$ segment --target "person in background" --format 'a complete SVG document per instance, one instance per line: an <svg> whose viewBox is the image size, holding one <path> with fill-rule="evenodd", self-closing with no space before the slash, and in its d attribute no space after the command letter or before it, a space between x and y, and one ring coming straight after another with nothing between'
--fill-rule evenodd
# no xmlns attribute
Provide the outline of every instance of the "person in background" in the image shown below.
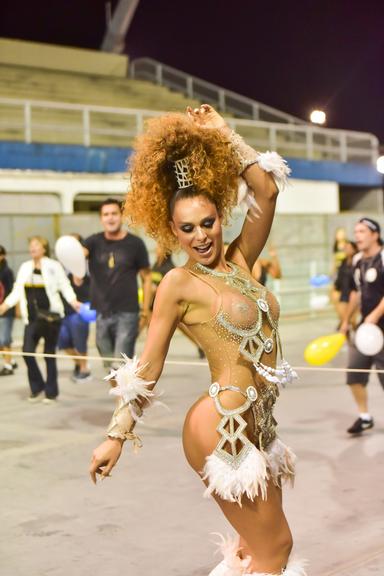
<svg viewBox="0 0 384 576"><path fill-rule="evenodd" d="M344 319L352 287L351 285L353 276L353 258L358 251L356 243L352 241L347 241L345 248L345 257L342 261L337 271L337 275L334 284L334 288L338 295L338 298L334 300L335 309L339 319L340 324ZM350 321L354 330L356 326L357 309Z"/></svg>
<svg viewBox="0 0 384 576"><path fill-rule="evenodd" d="M65 315L61 323L58 341L58 349L65 350L68 355L82 357L87 356L87 344L89 333L89 323L83 319L81 315L77 312L63 299ZM84 303L89 301L90 297L90 281L88 273L83 278L79 278L70 273L68 278L79 302ZM74 359L74 370L71 378L75 382L83 382L91 379L91 375L85 358ZM84 241L82 237L77 234L72 234L82 245Z"/></svg>
<svg viewBox="0 0 384 576"><path fill-rule="evenodd" d="M79 309L80 305L61 264L50 258L49 244L47 240L40 236L34 236L28 240L31 259L21 264L19 268L14 286L11 292L0 306L0 314L2 315L19 303L22 318L25 325L24 331L23 352L34 353L41 338L44 338L44 354L55 354L60 327L60 321L64 314L64 309L60 295L61 292L67 301L75 309ZM45 357L47 373L45 380L42 375L35 357L23 356L28 370L28 377L31 393L29 397L29 402L36 402L42 400L46 404L54 404L59 394L56 359L51 357ZM44 392L45 397L41 399Z"/></svg>
<svg viewBox="0 0 384 576"><path fill-rule="evenodd" d="M383 243L380 236L381 229L379 223L367 216L359 220L355 227L355 238L357 247L359 251L353 258L353 275L351 279L351 288L348 305L340 329L342 333L347 334L349 330L351 319L357 310L361 310L362 322L375 324L384 332L384 256ZM367 386L370 375L366 372L347 372L347 383L350 387L359 412L358 418L346 431L354 436L374 427L374 420L368 409L368 399ZM368 356L362 353L354 344L350 342L348 368L369 370L374 366L379 370L384 370L384 348L374 356ZM378 376L382 387L384 388L384 374L379 372Z"/></svg>
<svg viewBox="0 0 384 576"><path fill-rule="evenodd" d="M6 258L6 249L2 246L0 246L0 305L12 290L14 282L14 274L12 270L8 265ZM12 331L15 313L13 308L5 313L0 319L0 350L7 352L11 352L12 335ZM3 366L0 372L0 376L12 375L17 365L10 354L2 354Z"/></svg>
<svg viewBox="0 0 384 576"><path fill-rule="evenodd" d="M336 273L339 267L345 258L346 254L346 246L348 242L346 231L344 227L340 227L336 229L333 246L333 273Z"/></svg>
<svg viewBox="0 0 384 576"><path fill-rule="evenodd" d="M331 276L335 281L337 276L339 267L345 259L346 255L346 246L348 241L346 231L344 227L340 227L336 229L333 243L332 252L332 257ZM337 309L338 302L340 301L340 291L336 288L335 284L331 284L330 289L330 299L335 308Z"/></svg>
<svg viewBox="0 0 384 576"><path fill-rule="evenodd" d="M123 352L130 358L134 356L136 340L140 329L147 325L149 318L152 289L150 265L147 250L143 241L136 236L124 230L121 207L121 202L112 198L108 198L100 205L100 216L103 232L92 235L85 240L85 252L89 262L91 305L97 312L96 329L96 344L101 356L119 358ZM139 315L138 290L137 275L140 276L143 286L143 306ZM105 362L106 367L112 362Z"/></svg>
<svg viewBox="0 0 384 576"><path fill-rule="evenodd" d="M268 252L269 256L269 259L261 258L257 259L252 269L252 277L256 280L261 284L265 286L266 285L268 274L274 279L280 279L282 275L280 263L276 249L270 248Z"/></svg>

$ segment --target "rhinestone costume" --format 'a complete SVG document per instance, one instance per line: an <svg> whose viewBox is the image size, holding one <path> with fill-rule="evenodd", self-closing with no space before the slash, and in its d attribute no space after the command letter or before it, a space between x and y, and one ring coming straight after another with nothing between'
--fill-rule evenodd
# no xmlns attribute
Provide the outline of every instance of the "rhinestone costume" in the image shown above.
<svg viewBox="0 0 384 576"><path fill-rule="evenodd" d="M279 486L283 479L293 480L295 455L277 437L273 408L279 393L280 383L290 379L292 374L285 360L280 368L275 368L277 355L282 352L278 328L279 305L272 294L263 286L256 284L248 272L229 262L230 272L221 272L210 269L198 263L186 270L211 288L212 298L211 308L216 311L208 318L189 305L184 316L184 321L205 352L210 366L213 382L208 391L221 418L217 429L220 439L214 451L206 460L203 475L208 484L206 495L216 492L224 499L241 503L241 497L245 494L252 499L260 495L264 500L267 495L267 483L270 478ZM237 407L225 409L222 400L225 394L230 394Z"/></svg>

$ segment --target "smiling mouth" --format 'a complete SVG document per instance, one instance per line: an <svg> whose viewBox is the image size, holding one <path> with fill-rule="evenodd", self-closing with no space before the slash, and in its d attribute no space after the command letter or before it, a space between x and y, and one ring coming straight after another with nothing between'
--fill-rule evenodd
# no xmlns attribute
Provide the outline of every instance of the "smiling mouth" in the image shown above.
<svg viewBox="0 0 384 576"><path fill-rule="evenodd" d="M198 253L203 255L207 253L208 253L212 246L213 242L210 242L208 243L194 248Z"/></svg>

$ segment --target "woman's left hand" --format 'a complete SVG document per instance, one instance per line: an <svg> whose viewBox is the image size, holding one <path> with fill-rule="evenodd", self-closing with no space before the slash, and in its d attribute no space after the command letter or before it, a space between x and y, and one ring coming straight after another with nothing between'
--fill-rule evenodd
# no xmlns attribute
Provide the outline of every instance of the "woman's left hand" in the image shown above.
<svg viewBox="0 0 384 576"><path fill-rule="evenodd" d="M211 106L207 104L203 104L198 108L193 109L188 106L186 112L188 116L194 123L203 128L208 128L219 129L223 131L230 131L230 129L226 123L223 117Z"/></svg>

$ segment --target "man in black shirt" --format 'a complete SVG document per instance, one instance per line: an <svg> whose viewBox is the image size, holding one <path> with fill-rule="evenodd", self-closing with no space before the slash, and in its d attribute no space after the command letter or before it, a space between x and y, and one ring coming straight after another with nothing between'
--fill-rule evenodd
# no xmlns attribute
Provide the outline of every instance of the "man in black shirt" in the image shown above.
<svg viewBox="0 0 384 576"><path fill-rule="evenodd" d="M12 270L8 265L6 258L6 251L4 247L0 245L0 305L12 290L14 282L14 275ZM13 324L15 313L13 308L5 312L3 316L0 317L0 350L7 351L11 351L12 333ZM13 371L16 366L16 362L12 361L12 357L8 354L4 354L2 357L4 364L0 372L0 376L12 375Z"/></svg>
<svg viewBox="0 0 384 576"><path fill-rule="evenodd" d="M144 327L148 321L151 295L151 275L147 250L143 241L139 238L127 232L122 229L122 215L120 202L114 199L109 198L100 205L100 218L104 231L93 235L85 240L85 250L89 260L89 270L91 281L91 307L97 310L96 333L96 342L100 354L105 357L120 357L123 352L129 357L133 357L138 330ZM139 324L139 312L137 274L139 274L143 285L143 308L140 314L140 327Z"/></svg>
<svg viewBox="0 0 384 576"><path fill-rule="evenodd" d="M341 326L341 331L347 333L349 326L349 321L355 311L359 306L363 322L377 324L384 332L384 252L380 235L380 225L374 220L366 217L359 220L355 227L355 237L357 246L360 252L353 257L353 276L351 280L351 291L345 318ZM359 417L347 431L351 434L358 434L374 426L374 421L368 410L368 397L367 393L368 373L349 372L347 376L347 382L350 386L359 411ZM384 370L384 349L374 356L367 356L360 352L352 343L350 347L348 368L361 369L370 369L374 364L379 370ZM384 389L384 374L378 374L381 385Z"/></svg>

